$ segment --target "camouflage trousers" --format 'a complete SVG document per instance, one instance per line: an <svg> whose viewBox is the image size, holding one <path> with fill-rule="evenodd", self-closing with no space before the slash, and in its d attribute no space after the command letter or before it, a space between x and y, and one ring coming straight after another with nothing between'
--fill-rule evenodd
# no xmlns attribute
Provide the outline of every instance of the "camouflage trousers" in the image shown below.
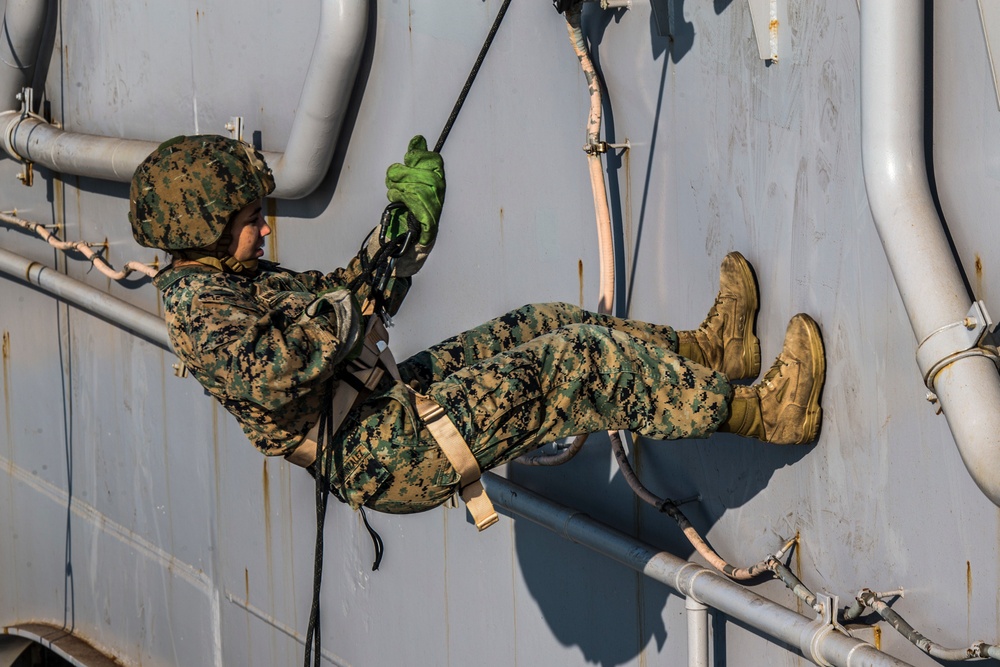
<svg viewBox="0 0 1000 667"><path fill-rule="evenodd" d="M554 440L582 433L626 429L660 440L707 437L727 418L732 387L724 375L677 355L678 337L673 328L595 314L565 303L527 305L447 340L398 364L403 381L440 404L463 436L484 472ZM456 491L458 476L418 417L410 389L400 383L387 383L351 412L334 438L333 466L325 475L348 503L390 513L420 512L441 504Z"/></svg>

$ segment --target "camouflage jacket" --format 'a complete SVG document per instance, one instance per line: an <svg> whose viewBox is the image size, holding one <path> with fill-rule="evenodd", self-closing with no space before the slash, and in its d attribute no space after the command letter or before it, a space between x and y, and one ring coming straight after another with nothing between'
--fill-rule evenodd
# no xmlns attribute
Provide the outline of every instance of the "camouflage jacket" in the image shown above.
<svg viewBox="0 0 1000 667"><path fill-rule="evenodd" d="M251 442L266 455L285 455L295 448L317 419L325 397L327 381L339 371L362 330L362 322L346 291L334 293L320 313L310 316L305 310L321 293L345 287L362 269L357 257L345 268L326 274L317 271L295 272L262 260L255 275L242 276L197 265L168 266L153 279L162 294L170 340L175 351L202 386L236 417ZM408 277L395 279L389 287L389 311L394 314L412 282ZM367 297L366 290L359 290L358 301Z"/></svg>

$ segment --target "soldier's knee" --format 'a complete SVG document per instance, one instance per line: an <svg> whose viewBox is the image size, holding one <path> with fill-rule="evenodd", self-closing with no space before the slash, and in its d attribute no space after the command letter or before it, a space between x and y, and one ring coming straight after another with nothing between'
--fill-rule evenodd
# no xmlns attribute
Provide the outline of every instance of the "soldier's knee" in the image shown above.
<svg viewBox="0 0 1000 667"><path fill-rule="evenodd" d="M584 311L579 307L566 302L546 302L544 303L534 303L523 306L518 310L535 319L543 319L550 320L563 326L569 323L578 323L582 321L582 315Z"/></svg>
<svg viewBox="0 0 1000 667"><path fill-rule="evenodd" d="M606 327L598 325L586 323L576 323L563 327L567 337L573 339L586 348L594 348L597 352L605 350L610 346L619 347L620 343L616 338L614 333Z"/></svg>

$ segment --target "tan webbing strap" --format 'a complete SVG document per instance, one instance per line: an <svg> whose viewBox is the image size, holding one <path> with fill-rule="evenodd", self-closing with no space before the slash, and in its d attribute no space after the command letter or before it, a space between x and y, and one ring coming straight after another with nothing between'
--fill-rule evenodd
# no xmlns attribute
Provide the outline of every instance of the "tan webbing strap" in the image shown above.
<svg viewBox="0 0 1000 667"><path fill-rule="evenodd" d="M370 317L362 350L358 358L348 364L349 373L370 392L376 388L384 373L383 368L378 367L380 363L394 378L398 379L398 371L393 357L387 346L388 334L379 317ZM333 384L333 396L331 400L331 432L335 434L359 398L359 391L352 385L342 381L338 381ZM285 457L291 463L307 468L316 460L318 453L318 434L319 426L318 421L305 436L301 444Z"/></svg>
<svg viewBox="0 0 1000 667"><path fill-rule="evenodd" d="M467 506L477 528L481 531L496 523L499 518L482 485L480 468L468 445L443 409L431 399L418 393L414 393L418 413L450 463L460 475L459 494Z"/></svg>
<svg viewBox="0 0 1000 667"><path fill-rule="evenodd" d="M398 369L394 358L388 346L389 335L384 323L380 317L370 317L366 333L366 341L365 345L366 349L373 348L377 358L376 360L390 375L395 380L400 380Z"/></svg>

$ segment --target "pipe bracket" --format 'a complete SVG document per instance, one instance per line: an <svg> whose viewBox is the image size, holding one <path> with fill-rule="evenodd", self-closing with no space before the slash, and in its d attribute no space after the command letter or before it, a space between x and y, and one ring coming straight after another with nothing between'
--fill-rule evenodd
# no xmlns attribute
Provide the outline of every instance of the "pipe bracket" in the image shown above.
<svg viewBox="0 0 1000 667"><path fill-rule="evenodd" d="M17 99L21 102L21 106L18 117L8 124L3 130L3 140L4 148L8 153L22 164L22 172L16 176L25 186L31 186L33 182L33 161L19 154L14 148L14 135L23 120L30 117L47 122L37 114L32 111L34 104L32 87L24 87L17 95Z"/></svg>
<svg viewBox="0 0 1000 667"><path fill-rule="evenodd" d="M821 591L816 593L817 601L821 607L820 615L810 626L811 630L808 634L808 644L801 647L804 655L818 665L829 667L833 664L823 657L821 649L825 642L825 638L831 633L838 632L848 636L852 636L837 621L837 615L839 607L839 600L838 596Z"/></svg>
<svg viewBox="0 0 1000 667"><path fill-rule="evenodd" d="M991 358L996 364L1000 359L995 352L981 345L984 338L990 331L992 321L982 301L975 301L971 306L965 318L941 327L926 337L917 347L916 355L918 366L922 372L925 385L933 394L936 377L944 368L960 359L975 356L985 356Z"/></svg>
<svg viewBox="0 0 1000 667"><path fill-rule="evenodd" d="M244 117L240 116L231 116L229 121L225 125L225 129L230 132L230 137L238 141L243 141L244 127Z"/></svg>
<svg viewBox="0 0 1000 667"><path fill-rule="evenodd" d="M790 46L790 30L784 28L788 20L788 0L748 0L753 30L757 43L759 55L762 60L774 63L778 62L779 52L783 57L787 57Z"/></svg>

